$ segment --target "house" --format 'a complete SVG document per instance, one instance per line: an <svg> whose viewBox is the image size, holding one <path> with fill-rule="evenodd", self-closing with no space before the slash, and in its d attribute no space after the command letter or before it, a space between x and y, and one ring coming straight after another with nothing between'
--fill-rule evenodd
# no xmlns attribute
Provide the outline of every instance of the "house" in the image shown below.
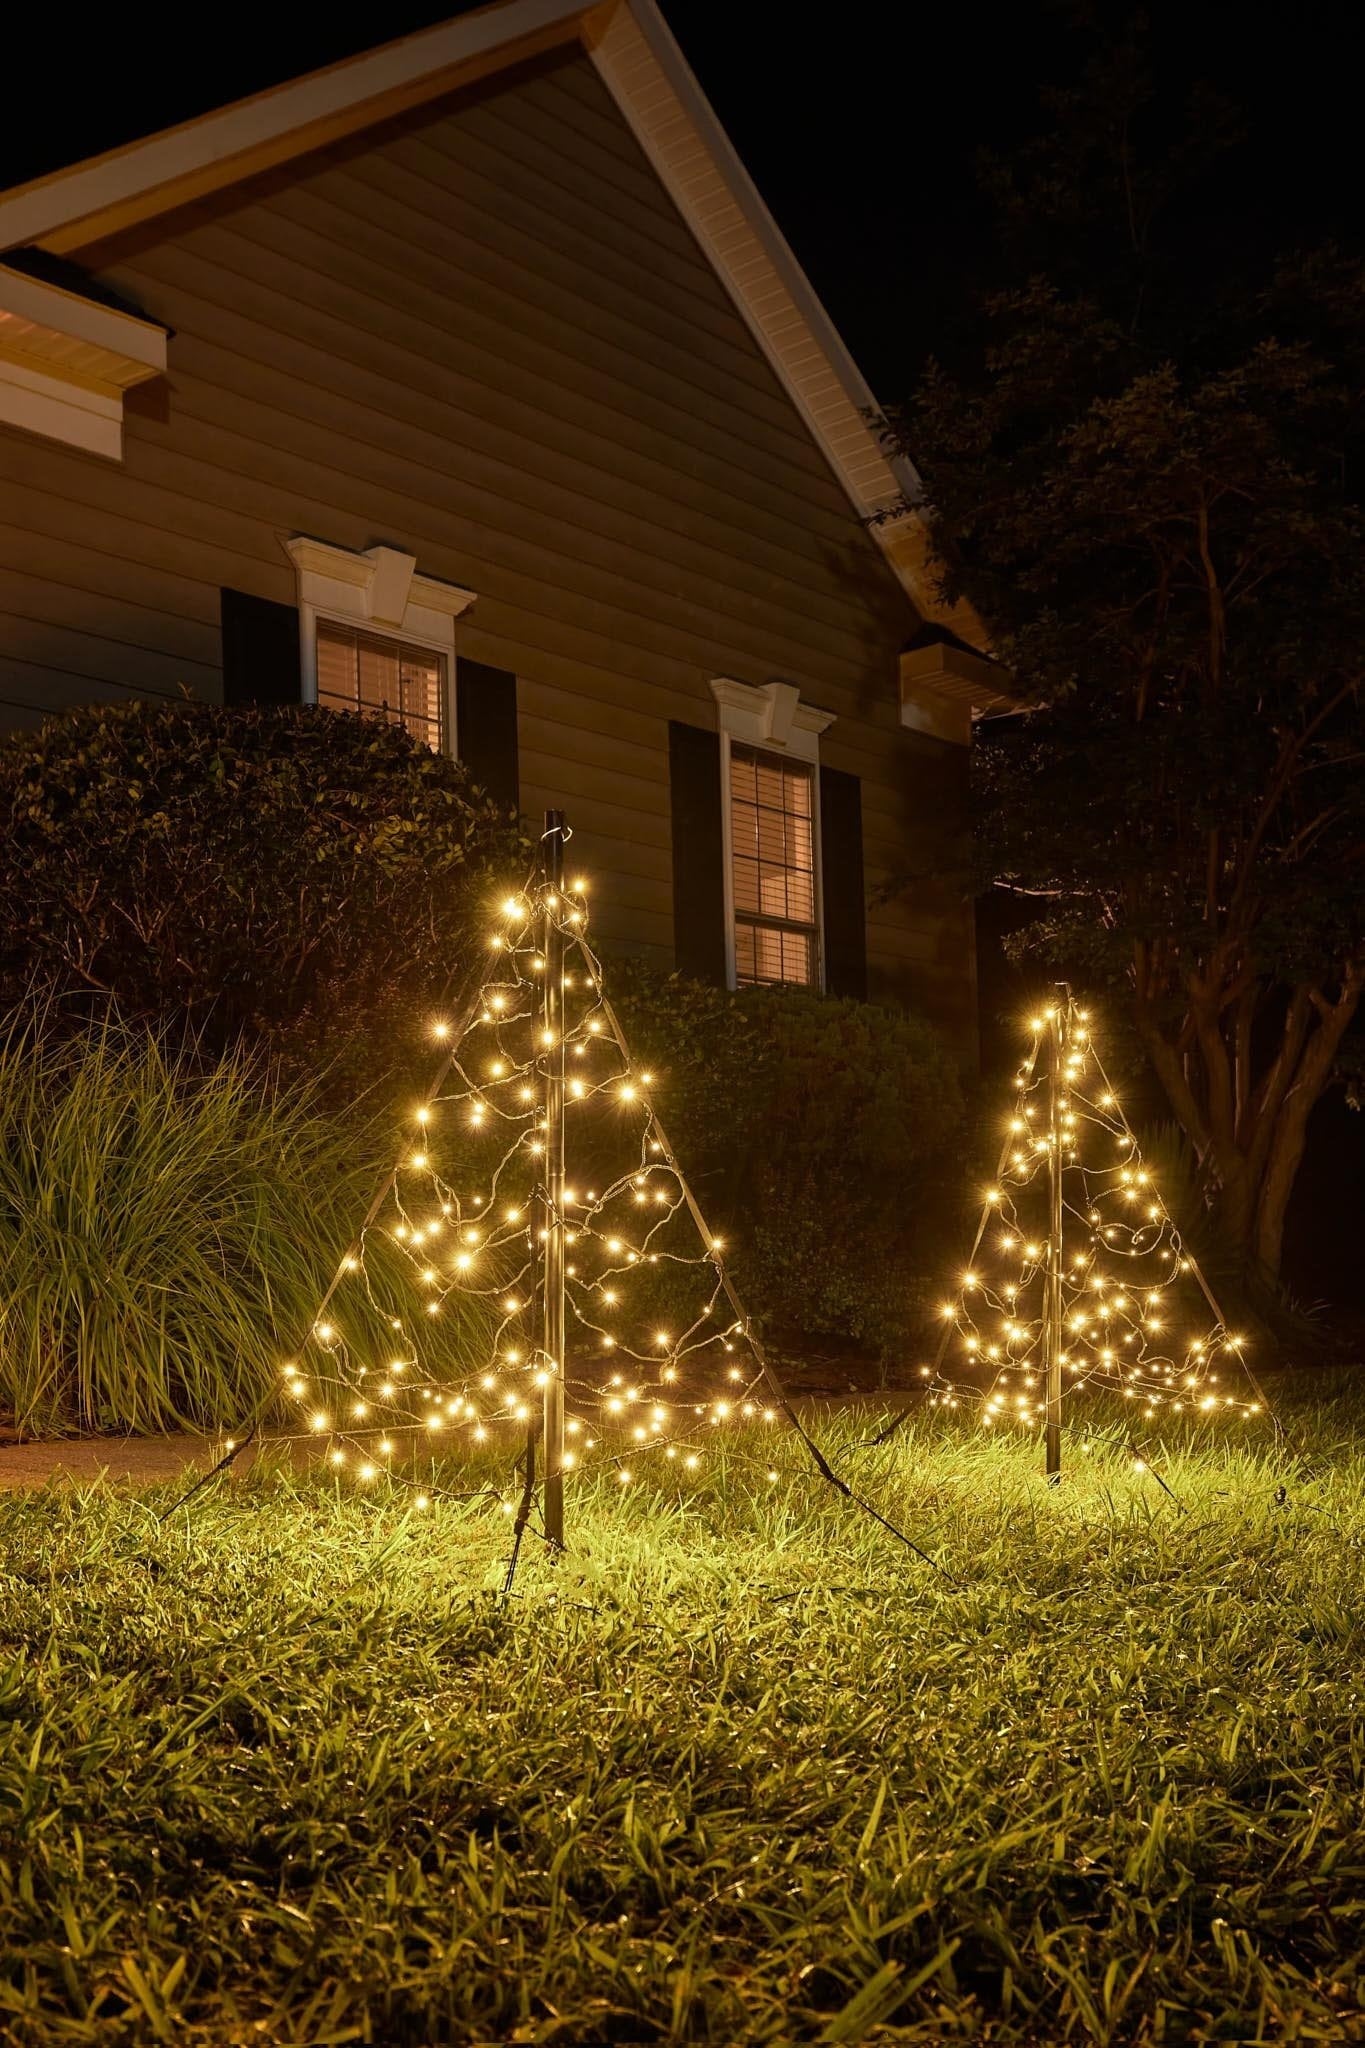
<svg viewBox="0 0 1365 2048"><path fill-rule="evenodd" d="M976 1038L972 912L948 870L962 817L970 720L1002 694L970 619L940 617L929 590L915 475L882 449L871 396L708 106L653 0L502 0L0 195L0 723L34 722L80 703L177 696L333 704L386 716L466 760L483 786L530 813L563 806L594 884L598 938L719 981L787 981L917 1005L944 1025L968 1060Z"/></svg>

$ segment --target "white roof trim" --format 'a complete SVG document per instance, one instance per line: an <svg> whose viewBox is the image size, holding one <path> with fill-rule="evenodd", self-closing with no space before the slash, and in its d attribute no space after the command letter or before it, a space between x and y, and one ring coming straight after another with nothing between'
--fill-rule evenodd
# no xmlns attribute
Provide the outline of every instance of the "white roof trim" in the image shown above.
<svg viewBox="0 0 1365 2048"><path fill-rule="evenodd" d="M590 46L593 60L644 151L795 403L861 517L870 518L921 496L920 480L909 463L887 456L875 428L878 404L702 92L654 0L623 0Z"/></svg>
<svg viewBox="0 0 1365 2048"><path fill-rule="evenodd" d="M539 49L581 36L608 90L827 459L832 470L922 616L941 615L922 572L924 527L916 514L897 522L884 516L922 499L922 485L911 464L882 448L876 401L714 114L654 0L515 0L495 3L0 196L0 250L35 242L60 252L77 250L131 219L143 219L434 96ZM960 615L951 622L975 640L985 638L978 621ZM917 550L906 548L906 525L919 529Z"/></svg>
<svg viewBox="0 0 1365 2048"><path fill-rule="evenodd" d="M1014 713L1030 708L1014 689L1011 673L990 659L951 644L938 642L903 652L900 658L901 723L908 727L965 743L975 720Z"/></svg>
<svg viewBox="0 0 1365 2048"><path fill-rule="evenodd" d="M104 358L113 358L146 375L164 374L167 364L166 331L159 325L0 265L0 338L13 339L4 332L8 325L58 334ZM139 377L130 375L125 381L140 381Z"/></svg>
<svg viewBox="0 0 1365 2048"><path fill-rule="evenodd" d="M122 458L123 395L128 388L165 373L167 336L161 327L0 266L0 422L116 461Z"/></svg>
<svg viewBox="0 0 1365 2048"><path fill-rule="evenodd" d="M244 157L254 171L262 151L283 143L275 162L312 146L312 131L373 105L373 119L383 118L389 101L418 87L418 101L447 88L444 73L516 44L557 24L577 24L584 0L501 0L476 12L405 37L64 170L0 196L0 250L38 242L67 249L81 245L71 230L168 186L177 204L180 189L211 169Z"/></svg>
<svg viewBox="0 0 1365 2048"><path fill-rule="evenodd" d="M122 455L122 398L96 392L88 386L0 358L0 424L15 427L118 462Z"/></svg>

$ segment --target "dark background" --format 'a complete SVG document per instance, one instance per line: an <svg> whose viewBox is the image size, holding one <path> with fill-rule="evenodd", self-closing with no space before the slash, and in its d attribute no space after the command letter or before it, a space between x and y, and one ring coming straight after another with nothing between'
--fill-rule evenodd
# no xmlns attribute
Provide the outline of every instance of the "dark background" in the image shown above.
<svg viewBox="0 0 1365 2048"><path fill-rule="evenodd" d="M974 286L989 269L992 223L974 183L979 148L1004 149L1039 126L1039 88L1071 77L1093 36L1137 11L1129 5L884 5L868 0L817 10L740 0L663 0L664 12L725 127L878 396L893 401L930 350L949 355L968 331ZM9 60L0 128L0 189L469 9L452 4L400 4L388 11L265 7L255 1L208 15L149 6L127 28L55 7L6 26ZM1333 233L1352 237L1361 225L1360 80L1347 10L1315 0L1260 15L1250 7L1155 0L1145 9L1161 70L1211 82L1245 111L1245 135L1182 226L1194 250L1209 236L1274 252Z"/></svg>
<svg viewBox="0 0 1365 2048"><path fill-rule="evenodd" d="M1132 18L1128 5L890 6L863 0L820 10L732 0L663 0L664 11L717 113L879 398L894 402L931 351L951 363L972 345L974 297L993 271L993 221L975 180L980 149L1006 150L1041 127L1040 90L1073 78L1093 40ZM1363 226L1359 72L1346 8L1307 0L1290 10L1155 0L1145 8L1153 64L1164 76L1212 85L1242 110L1243 137L1191 197L1174 229L1189 269L1233 251L1255 272L1276 254L1332 238L1357 243ZM0 189L468 9L436 1L383 12L238 6L209 16L145 8L129 28L56 9L6 26L9 63L0 133ZM1365 1122L1335 1098L1318 1108L1310 1151L1290 1218L1286 1263L1290 1284L1308 1299L1324 1296L1365 1310L1365 1264L1358 1243L1365 1216ZM988 1044L1009 1044L1006 1016L1020 1010L1019 986L989 941L983 955L983 1008Z"/></svg>

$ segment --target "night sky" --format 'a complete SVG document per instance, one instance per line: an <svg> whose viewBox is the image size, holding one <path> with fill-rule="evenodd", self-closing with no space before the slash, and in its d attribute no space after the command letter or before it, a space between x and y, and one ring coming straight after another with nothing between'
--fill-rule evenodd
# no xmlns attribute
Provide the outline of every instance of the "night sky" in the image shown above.
<svg viewBox="0 0 1365 2048"><path fill-rule="evenodd" d="M982 144L1002 150L1037 124L1039 87L1070 75L1085 42L1081 10L1026 1L1012 8L888 6L865 0L818 12L732 0L663 0L664 11L730 135L879 397L896 399L930 350L949 355L970 328L974 291L991 266L991 221L976 188L975 161ZM384 13L239 5L208 17L170 8L139 10L129 29L84 13L77 38L62 9L32 10L8 28L11 79L24 78L23 104L8 104L0 148L0 186L18 182L467 9L417 1ZM1276 251L1330 232L1351 237L1360 226L1359 89L1345 9L1307 0L1286 17L1232 6L1158 0L1148 8L1158 63L1215 85L1245 109L1246 137L1184 228L1194 249L1205 235ZM1089 7L1090 20L1126 21L1131 7ZM205 18L230 24L220 40L201 27Z"/></svg>

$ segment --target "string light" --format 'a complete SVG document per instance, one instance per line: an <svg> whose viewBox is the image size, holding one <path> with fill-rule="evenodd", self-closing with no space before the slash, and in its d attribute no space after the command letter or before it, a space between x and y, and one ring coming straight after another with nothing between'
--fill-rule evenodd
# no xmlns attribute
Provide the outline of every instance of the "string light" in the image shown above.
<svg viewBox="0 0 1365 2048"><path fill-rule="evenodd" d="M920 1367L931 1406L975 1405L981 1424L1040 1429L1047 1413L1042 1393L1017 1393L1016 1382L1035 1388L1047 1371L1045 1297L1050 1269L1059 1274L1064 1398L1100 1389L1141 1404L1148 1420L1166 1411L1250 1418L1263 1410L1244 1358L1244 1339L1227 1330L1157 1189L1103 1068L1086 1012L1068 1001L1030 1019L1031 1047L1019 1070L996 1183L985 1190L973 1259L938 1312L943 1334L934 1363ZM1015 1138L1050 1121L1052 1107L1061 1130L1062 1243L1025 1235L1046 1213L1050 1131L1022 1149ZM1056 1021L1057 1072L1052 1078L1039 1070L1042 1045ZM1231 1392L1216 1369L1225 1360L1239 1367ZM1005 1226L990 1242L999 1263L985 1261L990 1225Z"/></svg>
<svg viewBox="0 0 1365 2048"><path fill-rule="evenodd" d="M652 1108L653 1072L632 1066L602 991L602 971L585 933L581 880L564 897L534 886L503 900L486 977L461 1024L442 1017L424 1027L442 1048L442 1064L426 1098L411 1108L392 1178L339 1263L305 1345L282 1369L282 1384L340 1479L371 1488L415 1458L481 1457L499 1443L516 1456L548 1379L562 1372L575 1475L601 1467L625 1487L656 1468L660 1481L697 1473L714 1430L776 1420L777 1410L753 1399L765 1372L725 1294L721 1237L704 1233ZM564 1217L550 1218L543 1176L547 1063L563 1049L574 1069L566 1106L570 1150L592 1155L596 1186L564 1191ZM537 1292L549 1222L566 1223L568 1355L557 1361L543 1351ZM557 921L575 971L565 973L559 1029L547 1031L542 1014L545 918ZM424 1510L439 1496L430 1486L414 1498Z"/></svg>

